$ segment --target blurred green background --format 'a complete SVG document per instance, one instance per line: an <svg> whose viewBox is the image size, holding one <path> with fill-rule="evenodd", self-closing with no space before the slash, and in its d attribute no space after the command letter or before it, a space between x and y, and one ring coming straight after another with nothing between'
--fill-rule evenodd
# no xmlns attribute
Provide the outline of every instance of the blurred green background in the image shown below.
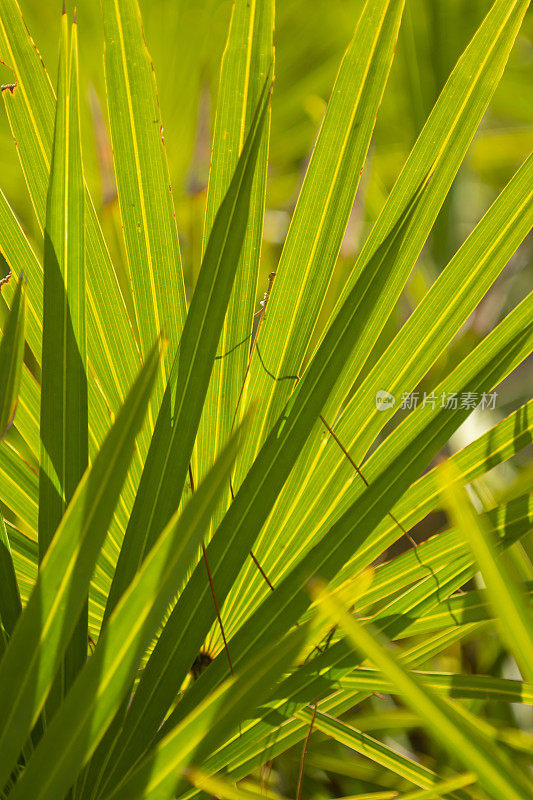
<svg viewBox="0 0 533 800"><path fill-rule="evenodd" d="M187 289L191 293L199 267L204 209L220 63L231 12L231 0L140 0L147 42L155 69L164 126L163 134L170 166ZM490 6L490 0L407 0L397 51L358 194L322 314L326 319L360 248L452 68ZM363 0L281 0L276 11L276 57L267 205L261 272L265 277L276 265L312 147L342 55L352 35ZM376 346L376 355L388 342L533 146L533 13L529 11L502 79L405 291ZM86 173L119 276L126 288L128 280L114 182L106 116L103 67L103 40L99 2L78 0L78 10L82 96L83 147ZM449 368L476 344L533 287L532 238L525 242L455 341L419 389L429 391ZM388 773L315 733L307 757L305 797L326 797L404 787L391 773L391 786L384 784ZM357 710L357 727L404 746L438 771L441 754L418 726L415 717L390 699L374 697ZM42 246L4 111L0 115L1 187L39 253ZM55 85L61 1L21 0L25 20ZM431 668L498 674L505 673L505 654L497 637L455 646ZM532 453L526 452L485 478L478 488L489 506L533 487ZM500 388L494 422L530 398L533 381L532 362L523 364ZM301 748L295 748L276 761L269 779L283 794L294 796ZM450 445L454 450L481 434L475 413ZM423 539L443 526L443 518L431 517L414 534ZM485 712L492 718L515 713L508 705L501 704ZM11 83L10 70L0 64L0 83ZM528 717L520 721L524 729L531 728L531 709L518 709ZM258 282L258 299L266 289L266 277Z"/></svg>

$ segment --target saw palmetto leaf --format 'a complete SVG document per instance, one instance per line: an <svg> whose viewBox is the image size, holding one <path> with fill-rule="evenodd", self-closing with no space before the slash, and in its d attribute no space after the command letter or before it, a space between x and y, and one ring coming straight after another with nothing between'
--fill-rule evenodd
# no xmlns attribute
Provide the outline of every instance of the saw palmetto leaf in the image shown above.
<svg viewBox="0 0 533 800"><path fill-rule="evenodd" d="M385 647L376 634L359 623L342 608L332 596L323 596L323 606L331 618L339 621L354 647L363 652L392 680L403 690L406 702L418 713L444 747L452 749L463 763L474 772L479 782L494 800L502 796L523 800L529 796L531 791L531 782L527 775L519 772L511 759L478 729L473 717L469 719L459 712L449 703L445 702L430 690L428 686L417 683L412 676Z"/></svg>
<svg viewBox="0 0 533 800"><path fill-rule="evenodd" d="M77 25L73 25L70 37L67 15L63 13L58 76L58 95L45 226L42 369L40 434L41 440L39 486L39 518L38 535L40 558L42 560L88 464L88 412L85 302L84 186L78 101L78 68ZM66 690L85 661L87 649L87 609L82 613L71 645L67 651L61 693Z"/></svg>
<svg viewBox="0 0 533 800"><path fill-rule="evenodd" d="M113 614L93 653L30 761L14 795L53 799L64 794L75 778L79 770L88 759L111 721L135 675L143 652L153 636L177 585L182 581L198 553L198 548L222 487L227 478L235 456L237 439L235 435L180 516L176 513L163 532Z"/></svg>
<svg viewBox="0 0 533 800"><path fill-rule="evenodd" d="M429 365L433 363L443 345L449 344L529 230L533 219L533 159L529 157L431 288L335 422L335 434L357 464L361 461L373 439L394 412L377 408L375 400L378 391L384 387L400 401L402 394L413 391ZM324 525L330 524L348 503L354 471L344 454L321 424L313 432L254 549L257 557L274 582L282 577L291 564L289 543L293 541L297 553L323 535ZM249 564L235 584L227 608L228 626L237 622L232 599L238 598L237 607L241 616L247 615L246 597L254 598L254 602L265 594L265 588ZM332 494L336 497L335 509L332 514Z"/></svg>
<svg viewBox="0 0 533 800"><path fill-rule="evenodd" d="M44 231L55 116L55 100L53 88L38 51L28 32L16 0L7 0L2 7L2 23L0 27L0 55L13 73L15 86L12 91L3 91L2 95L14 137L19 142L18 153L39 225ZM87 295L88 357L98 377L99 391L94 393L93 402L101 413L100 426L109 418L108 407L115 413L120 406L134 377L139 361L138 352L106 244L91 199L86 200ZM99 423L96 415L94 424Z"/></svg>
<svg viewBox="0 0 533 800"><path fill-rule="evenodd" d="M151 58L145 45L137 0L107 0L102 4L105 42L105 67L111 138L123 229L142 355L149 351L155 338L163 331L169 342L165 364L153 397L153 403L156 415L183 326L185 315L185 293L175 217L161 119Z"/></svg>
<svg viewBox="0 0 533 800"><path fill-rule="evenodd" d="M456 480L451 466L443 475L443 497L452 517L470 546L483 575L492 607L500 622L502 630L502 636L508 643L524 676L530 681L533 676L533 617L526 599L510 574L504 562L498 557L493 532L487 529L485 520L475 512L464 491L456 486ZM454 487L449 489L448 482Z"/></svg>
<svg viewBox="0 0 533 800"><path fill-rule="evenodd" d="M195 292L157 421L153 438L106 607L106 617L110 613L164 526L178 506L188 470L200 415L216 351L220 329L235 276L234 265L240 254L247 218L255 166L270 96L270 82L266 81L253 121L231 183L215 220ZM144 711L138 712L145 700L138 688L135 706L130 709L116 746L125 752L125 742L136 750L138 738L145 743L149 729ZM124 755L109 763L110 772L119 774L125 759ZM197 653L193 653L183 673L188 672ZM213 609L213 590L209 584ZM205 563L201 561L200 568L206 570Z"/></svg>
<svg viewBox="0 0 533 800"><path fill-rule="evenodd" d="M187 800L206 792L226 797L341 795L470 798L479 794L523 800L532 793L528 762L533 746L522 716L533 703L532 684L514 679L514 662L530 679L533 500L529 452L533 431L527 359L533 347L533 297L524 278L533 212L533 158L527 155L529 106L520 95L529 69L527 0L433 2L404 10L404 0L331 0L328 4L255 0L155 1L142 21L140 0L110 0L80 8L80 63L77 58L78 30L40 4L39 15L50 23L33 32L44 53L60 51L56 92L15 0L0 3L0 71L11 76L1 92L18 160L2 157L0 211L0 436L0 600L0 798L55 800ZM325 601L310 595L309 585L317 577L327 584ZM446 481L455 513L445 522L442 483ZM102 208L94 206L84 178L101 189ZM467 483L480 514L462 501ZM24 0L28 20L36 18L33 0ZM480 567L487 589L471 584ZM245 415L248 422L237 446L236 430Z"/></svg>
<svg viewBox="0 0 533 800"><path fill-rule="evenodd" d="M0 637L0 652L5 649L6 642L12 633L22 608L16 572L13 561L10 544L4 519L0 512L0 622L1 626Z"/></svg>
<svg viewBox="0 0 533 800"><path fill-rule="evenodd" d="M23 361L25 336L25 296L22 275L19 280L13 301L0 344L0 440L5 434L9 426L13 422L17 405Z"/></svg>
<svg viewBox="0 0 533 800"><path fill-rule="evenodd" d="M498 81L528 5L527 1L511 3L503 0L495 3L453 71L360 254L351 276L332 315L332 326L351 292L357 287L356 297L366 299L359 313L359 334L346 362L338 372L335 389L324 409L326 419L335 417L371 349L372 345L389 315L422 247ZM243 473L287 401L300 371L307 340L294 359L282 360L291 334L274 314L273 307L259 337L250 369L249 402L259 396L261 432L252 430L249 436L255 435L250 447L244 446L241 459ZM401 231L401 244L390 254L385 267L379 256L394 237L401 220L409 214L410 218ZM425 190L422 202L416 202L422 186ZM271 299L276 305L276 293Z"/></svg>
<svg viewBox="0 0 533 800"><path fill-rule="evenodd" d="M445 408L434 408L421 406L403 422L374 453L365 466L368 483L340 518L327 530L322 538L291 571L233 637L232 656L235 664L253 648L257 636L263 641L270 636L274 637L298 620L310 603L305 587L315 573L330 581L339 570L343 562L355 552L360 552L360 568L382 552L376 549L374 556L365 546L365 541L397 499L431 459L431 453L437 451L449 435L448 431L456 427L460 419L468 417L468 410L458 408L455 412ZM531 349L533 342L533 324L531 320L533 293L515 309L438 387L438 391L447 391L453 386L459 392L466 386L476 387L471 391L487 391L501 380ZM202 681L219 681L226 670L220 658L194 686L175 713L179 715L201 690ZM212 548L210 563L212 571L216 575L218 553ZM255 476L253 468L246 479L251 482ZM229 512L237 506L238 494ZM283 417L280 427L284 426L287 418ZM178 602L173 614L177 617Z"/></svg>
<svg viewBox="0 0 533 800"><path fill-rule="evenodd" d="M363 7L352 39L342 61L306 174L277 269L276 282L252 358L242 401L243 410L249 402L258 406L255 422L249 436L252 444L243 451L241 468L237 471L236 486L240 483L251 461L292 391L330 278L354 201L379 106L388 78L404 4L402 0L379 2L369 0Z"/></svg>
<svg viewBox="0 0 533 800"><path fill-rule="evenodd" d="M90 469L86 471L44 557L35 587L0 663L2 716L0 731L0 783L4 783L40 712L71 636L86 598L91 575L133 453L136 435L142 424L159 365L159 348L155 348L143 368L101 450ZM25 664L24 671L20 669L21 658Z"/></svg>
<svg viewBox="0 0 533 800"><path fill-rule="evenodd" d="M125 800L129 798L172 798L184 782L179 779L180 771L216 748L222 739L235 729L240 721L249 714L250 710L265 700L272 691L274 684L296 656L304 641L306 632L304 627L283 639L275 650L259 651L241 672L221 686L216 692L207 696L201 705L166 737L156 747L117 788L109 792L104 792L103 797L112 800Z"/></svg>
<svg viewBox="0 0 533 800"><path fill-rule="evenodd" d="M274 78L274 1L240 0L234 4L225 52L222 60L217 110L213 134L212 155L204 225L204 250L207 245L217 211L227 189L253 117L253 113L268 73ZM224 322L199 428L195 460L197 479L201 478L228 437L235 420L236 410L249 356L249 344L252 334L254 306L260 259L265 202L270 120L269 108L262 136L251 195L248 223ZM226 506L230 495L228 486L226 493Z"/></svg>
<svg viewBox="0 0 533 800"><path fill-rule="evenodd" d="M232 180L215 221L183 332L157 420L156 426L109 596L107 613L109 613L162 529L179 505L191 458L202 406L214 360L220 329L235 276L234 265L240 254L247 222L254 172L270 95L270 84L266 82L247 139Z"/></svg>

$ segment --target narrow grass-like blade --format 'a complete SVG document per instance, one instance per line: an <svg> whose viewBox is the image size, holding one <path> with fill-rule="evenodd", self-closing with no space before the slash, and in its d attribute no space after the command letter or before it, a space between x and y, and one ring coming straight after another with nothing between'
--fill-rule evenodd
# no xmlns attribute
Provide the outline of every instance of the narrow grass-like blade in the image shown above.
<svg viewBox="0 0 533 800"><path fill-rule="evenodd" d="M439 775L435 772L405 755L397 753L395 749L379 741L369 734L355 728L349 724L325 714L318 709L314 717L313 727L330 738L363 755L416 785L425 788L438 786L440 782ZM450 796L450 800L469 800L470 795L455 791ZM308 708L298 713L298 717L309 724L312 713ZM470 775L469 783L475 783L475 776Z"/></svg>
<svg viewBox="0 0 533 800"><path fill-rule="evenodd" d="M459 488L456 483L456 477L451 466L449 470L443 474L442 494L445 507L449 509L452 518L471 548L484 578L493 612L499 621L502 638L506 641L516 660L522 673L527 680L533 680L533 616L524 596L522 587L518 586L502 559L498 557L494 540L494 535L487 527L484 519L474 511L464 489Z"/></svg>
<svg viewBox="0 0 533 800"><path fill-rule="evenodd" d="M422 377L454 338L529 231L533 220L533 157L529 157L517 172L436 281L333 424L335 434L356 464L360 464L373 441L401 403L402 396L414 391ZM292 549L301 551L309 547L324 525L340 515L350 493L350 478L353 468L336 442L328 438L323 423L318 423L312 432L254 548L255 554L275 584L291 565L286 553ZM250 597L255 601L264 594L264 587L249 565L241 574L233 587L226 614L228 628L237 623L250 612ZM376 405L376 396L381 389L395 396L395 405L388 411Z"/></svg>
<svg viewBox="0 0 533 800"><path fill-rule="evenodd" d="M235 265L239 258L246 228L255 167L270 96L270 86L266 83L233 178L215 221L168 384L166 390L109 595L106 611L108 615L131 580L142 560L178 506L192 456L194 443L222 326L235 276Z"/></svg>
<svg viewBox="0 0 533 800"><path fill-rule="evenodd" d="M300 628L287 637L274 649L261 649L235 677L226 682L215 692L207 696L189 716L154 748L150 754L138 764L117 788L102 795L103 800L170 800L184 783L180 776L181 771L189 765L197 765L230 734L235 731L240 722L246 717L271 694L274 685L299 652L305 639L306 629Z"/></svg>
<svg viewBox="0 0 533 800"><path fill-rule="evenodd" d="M203 240L205 249L218 210L229 185L267 75L270 71L274 78L274 0L237 0L233 7L231 22L222 62L213 141ZM270 121L268 110L259 151L251 196L248 224L225 319L199 428L196 446L195 477L198 481L210 466L230 434L249 357L253 325L254 307L259 268L264 216ZM230 497L229 482L221 511L227 506ZM212 520L215 526L220 520L220 513Z"/></svg>
<svg viewBox="0 0 533 800"><path fill-rule="evenodd" d="M10 637L14 629L17 620L21 612L22 608L18 584L9 541L3 516L0 511L0 621L2 630L0 634L0 654L5 648L4 635Z"/></svg>
<svg viewBox="0 0 533 800"><path fill-rule="evenodd" d="M262 719L255 720L236 742L229 742L216 754L208 760L209 774L227 768L234 779L242 778L268 758L272 758L306 737L310 723L288 715L306 706L305 697L317 698L320 710L332 716L339 716L369 696L368 692L346 689L339 691L339 683L357 667L361 660L341 641L303 667L299 668L282 683L276 693L276 697L269 704L272 710L262 709ZM448 569L448 575L453 577L452 584L436 585L433 579L426 580L421 588L408 591L390 611L394 616L392 622L399 620L403 626L408 619L419 616L423 608L432 607L444 594L448 594L464 582L472 573L466 573L463 567ZM411 667L419 666L471 632L477 626L472 625L427 638L402 654L402 662ZM387 608L379 621L380 629L386 632L391 620ZM272 729L276 729L275 743L271 735ZM283 726L279 727L280 715L284 718ZM264 743L265 737L270 741L267 748ZM401 628L396 624L396 632Z"/></svg>
<svg viewBox="0 0 533 800"><path fill-rule="evenodd" d="M272 635L272 641L289 626L298 620L310 603L304 587L315 573L330 581L353 553L360 555L359 570L372 561L372 550L367 541L378 523L461 422L469 414L468 410L435 409L420 407L383 442L365 465L369 484L331 528L325 530L321 539L293 569L238 631L231 641L233 663L237 663L251 651L260 637L263 642ZM462 387L471 386L473 391L499 383L530 351L533 340L533 324L531 320L533 293L511 313L463 362L439 387L445 389L453 385L460 391ZM195 694L221 680L227 668L219 656L207 672L200 678L165 724L169 726L186 711L187 705L195 702ZM212 574L216 576L224 553L224 573L229 567L227 531L223 549L216 541L216 534L208 550ZM173 651L176 639L171 643L167 638L165 628L153 655ZM180 634L174 627L179 619L180 605L179 601L166 626L176 638ZM231 511L238 505L238 494L224 521L232 519ZM231 540L231 555L241 543ZM217 596L221 597L223 584L220 580L217 585ZM246 482L254 477L252 468ZM187 594L187 586L180 600ZM218 530L224 530L224 522Z"/></svg>
<svg viewBox="0 0 533 800"><path fill-rule="evenodd" d="M38 510L38 470L25 462L7 438L0 443L0 476L2 480L2 499L6 498L6 505L19 519L19 523L25 531L31 533L37 540Z"/></svg>
<svg viewBox="0 0 533 800"><path fill-rule="evenodd" d="M470 552L459 530L455 527L435 535L399 556L377 567L372 585L361 600L357 602L357 611L360 613L392 597L400 590L426 576L432 570L437 580L439 571L451 561L461 559ZM491 532L497 542L512 530L521 529L525 534L533 525L533 494L528 494L517 498L490 511L483 515L483 522ZM448 625L456 624L462 615L454 619L452 608L445 617ZM464 603L467 596L471 597L473 603L474 593L469 594L453 599L458 603ZM456 467L456 485L461 485L464 479ZM438 472L441 479L445 470L444 463ZM350 568L343 576L344 580L354 571ZM445 463L451 468L455 463L452 459ZM465 609L471 604L465 604Z"/></svg>
<svg viewBox="0 0 533 800"><path fill-rule="evenodd" d="M23 608L26 604L37 579L37 567L38 563L37 542L26 536L19 530L10 523L4 520L6 531L19 592Z"/></svg>
<svg viewBox="0 0 533 800"><path fill-rule="evenodd" d="M496 678L490 675L466 675L451 673L417 671L415 674L417 679L426 684L435 692L451 698L476 699L533 705L533 684L515 680ZM341 688L345 689L395 694L398 690L396 686L379 671L359 668L350 675L341 678L339 682Z"/></svg>
<svg viewBox="0 0 533 800"><path fill-rule="evenodd" d="M218 603L223 603L230 586L250 549L319 413L338 372L339 366L344 363L357 332L358 303L350 296L323 344L323 355L299 386L269 437L209 545L208 558ZM183 591L160 637L149 662L155 678L148 681L145 673L141 679L121 734L121 756L113 765L113 771L119 773L130 759L141 752L146 738L155 735L173 698L175 689L185 677L215 617L215 612L209 586L205 579L204 565L198 565ZM402 221L391 240L379 255L378 261L387 257L388 249L398 247L406 220Z"/></svg>
<svg viewBox="0 0 533 800"><path fill-rule="evenodd" d="M24 351L25 333L25 294L22 275L18 280L17 288L0 343L0 439L4 436L8 428L13 421L16 409L19 390Z"/></svg>
<svg viewBox="0 0 533 800"><path fill-rule="evenodd" d="M351 41L342 60L306 174L277 269L277 276L252 359L240 411L250 403L257 404L257 412L242 454L237 461L243 463L236 473L235 486L239 485L254 457L294 388L331 276L351 212L382 96L388 79L404 5L403 0L367 0L362 10Z"/></svg>
<svg viewBox="0 0 533 800"><path fill-rule="evenodd" d="M153 409L157 412L182 330L186 314L185 291L163 131L153 67L144 38L140 13L137 0L106 0L102 3L105 49L105 72L113 155L122 223L142 355L147 353L156 337L163 331L168 341L167 356L152 399Z"/></svg>
<svg viewBox="0 0 533 800"><path fill-rule="evenodd" d="M86 192L85 221L87 328L87 354L90 367L88 384L91 457L95 455L103 441L134 380L141 363L139 351L114 269L90 195ZM1 92L13 136L18 144L17 151L40 229L44 232L53 138L56 101L53 88L37 47L28 30L16 0L5 0L0 7L0 57L13 72L13 89ZM132 471L138 480L143 459L148 449L149 428L141 432L132 463ZM129 479L125 485L123 498L127 511L133 503L132 486ZM122 534L114 523L112 532L120 541Z"/></svg>
<svg viewBox="0 0 533 800"><path fill-rule="evenodd" d="M405 701L421 718L436 740L475 773L480 784L495 800L505 797L511 800L525 800L531 795L532 785L530 779L520 772L505 751L483 736L475 726L449 704L433 693L428 686L417 682L385 646L379 634L368 626L364 626L347 613L332 596L322 593L321 603L326 613L335 623L339 622L353 646L367 657L400 688Z"/></svg>
<svg viewBox="0 0 533 800"><path fill-rule="evenodd" d="M27 308L27 315L25 329L26 342L40 365L41 358L42 336L42 307L43 275L42 266L25 234L15 213L9 205L3 193L0 190L0 250L10 270L12 277L8 283L2 287L2 295L10 308L13 303L13 298L17 291L16 284L23 273L26 280L25 288Z"/></svg>
<svg viewBox="0 0 533 800"><path fill-rule="evenodd" d="M324 407L325 418L334 419L366 360L412 269L499 80L528 5L528 0L496 0L479 29L458 62L439 98L358 258L353 271L333 312L331 326L356 286L358 298L365 298L359 312L360 332L343 368L339 370L334 390ZM273 292L271 309L259 336L250 371L250 387L246 397L249 402L258 401L257 417L261 425L252 430L239 458L238 485L290 396L301 370L301 362L307 345L291 360L281 360L286 350L287 333L281 321L283 299L275 300L279 284ZM413 215L403 235L402 246L391 255L376 274L376 254L385 247L409 209ZM427 182L424 201L417 204L414 199ZM280 302L280 317L275 317L275 305Z"/></svg>
<svg viewBox="0 0 533 800"><path fill-rule="evenodd" d="M85 306L84 183L82 163L78 95L77 25L73 24L70 36L68 19L65 12L62 16L56 116L45 228L41 409L40 435L41 443L39 493L39 552L41 562L88 464L88 408ZM87 608L82 612L65 657L64 669L58 684L56 702L60 699L87 658ZM55 701L51 699L48 710L53 713Z"/></svg>
<svg viewBox="0 0 533 800"><path fill-rule="evenodd" d="M133 454L136 436L142 424L159 365L159 353L156 347L144 366L96 459L81 481L42 562L37 582L29 601L15 628L8 647L0 663L0 706L3 712L0 721L0 784L3 785L40 712L71 636L81 609L86 599L94 566Z"/></svg>
<svg viewBox="0 0 533 800"><path fill-rule="evenodd" d="M116 608L98 642L94 651L36 749L13 793L13 800L30 796L36 800L53 800L64 795L102 737L135 677L142 654L152 638L175 591L198 556L199 547L223 486L227 480L236 454L238 434L232 439L181 514L178 510L164 530Z"/></svg>

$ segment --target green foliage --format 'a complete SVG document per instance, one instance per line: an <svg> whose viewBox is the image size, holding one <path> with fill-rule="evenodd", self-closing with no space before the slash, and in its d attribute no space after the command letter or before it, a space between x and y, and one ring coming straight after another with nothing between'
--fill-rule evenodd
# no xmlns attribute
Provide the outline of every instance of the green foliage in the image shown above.
<svg viewBox="0 0 533 800"><path fill-rule="evenodd" d="M532 468L523 452L533 439L532 404L515 375L528 377L526 360L533 348L533 297L507 263L524 261L533 215L533 163L514 123L508 123L506 147L489 149L483 139L491 114L526 121L506 99L518 85L516 53L530 26L526 0L498 0L467 16L461 0L434 1L417 17L417 0L372 0L312 5L236 0L231 10L216 0L177 3L158 39L151 14L145 34L138 0L102 0L102 43L84 59L84 26L96 25L96 10L82 7L79 24L62 11L57 77L50 78L15 0L3 0L0 10L0 55L7 77L1 93L28 195L14 192L13 165L5 154L5 194L0 193L0 252L6 268L0 311L0 798L55 800L187 799L204 792L235 799L267 796L439 797L525 800L533 791L528 765L533 746L523 715L533 703L530 534L533 526ZM467 212L457 190L473 171L500 190ZM295 18L314 58L287 89ZM164 128L151 60L153 31L162 102L171 124ZM296 172L317 135L286 226ZM209 160L207 94L217 98ZM168 95L174 84L182 103L178 125ZM469 39L458 45L457 22L468 17ZM459 210L469 229L457 235ZM94 77L96 51L104 69Z"/></svg>

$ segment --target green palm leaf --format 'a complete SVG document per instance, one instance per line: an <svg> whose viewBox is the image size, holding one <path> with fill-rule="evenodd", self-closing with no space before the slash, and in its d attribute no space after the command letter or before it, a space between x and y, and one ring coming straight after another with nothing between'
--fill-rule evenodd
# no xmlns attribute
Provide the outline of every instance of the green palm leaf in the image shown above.
<svg viewBox="0 0 533 800"><path fill-rule="evenodd" d="M117 710L133 680L142 655L155 632L177 584L181 582L197 554L199 545L223 484L227 479L237 449L235 436L180 516L176 513L163 532L113 614L93 653L30 761L14 794L24 798L30 794L36 798L55 798L65 793L74 780L81 767L89 758Z"/></svg>
<svg viewBox="0 0 533 800"><path fill-rule="evenodd" d="M0 783L4 784L18 754L36 721L73 630L86 597L92 571L133 453L135 436L141 426L158 368L159 360L157 348L150 356L139 376L98 457L82 479L43 560L36 585L0 664L0 691L3 714L0 731ZM22 657L26 665L22 673L19 666Z"/></svg>
<svg viewBox="0 0 533 800"><path fill-rule="evenodd" d="M58 85L58 96L46 217L44 263L43 322L41 412L40 430L41 442L39 488L39 553L42 560L88 465L88 417L85 300L84 185L79 124L77 26L73 24L70 38L67 16L63 13L62 22ZM83 664L87 650L87 610L82 612L71 646L66 653L62 692L66 690Z"/></svg>
<svg viewBox="0 0 533 800"><path fill-rule="evenodd" d="M136 0L107 0L103 5L106 83L113 154L123 229L136 314L135 322L139 332L141 353L144 357L155 339L163 329L169 341L166 361L153 398L154 417L157 412L185 319L185 293L174 210L154 74L150 56L144 41L140 13Z"/></svg>
<svg viewBox="0 0 533 800"><path fill-rule="evenodd" d="M80 8L80 65L77 58L78 27L61 20L57 96L15 0L4 0L0 12L0 71L9 76L1 91L18 161L3 158L0 235L0 283L0 656L0 800L123 800L131 798L256 797L360 796L529 797L532 745L522 714L533 704L531 683L514 679L515 664L530 677L532 478L529 449L533 433L527 382L533 339L533 298L526 277L533 212L533 158L528 153L530 108L522 93L529 74L527 0L441 0L404 11L404 0L331 0L327 5L253 0L155 1L142 23L139 0L109 0ZM57 17L41 4L40 46L54 53ZM308 584L317 576L328 584L325 599L310 597ZM238 450L236 433L241 417L248 419ZM101 184L101 209L88 192ZM463 500L466 484L479 513ZM24 0L29 20L36 0ZM152 344L166 334L168 349ZM268 290L256 314L256 296Z"/></svg>
<svg viewBox="0 0 533 800"><path fill-rule="evenodd" d="M403 690L407 702L420 714L426 725L435 731L435 736L445 747L453 749L463 763L475 773L479 782L487 791L491 797L498 798L502 796L524 800L531 792L531 784L528 778L518 772L509 758L478 730L473 718L469 719L436 696L428 687L417 684L409 673L384 646L377 636L350 617L333 598L322 601L329 614L340 620L353 646L361 650Z"/></svg>
<svg viewBox="0 0 533 800"><path fill-rule="evenodd" d="M13 301L0 345L0 440L5 434L9 426L13 421L17 405L23 360L25 335L25 294L23 290L23 281L22 276L18 282Z"/></svg>

